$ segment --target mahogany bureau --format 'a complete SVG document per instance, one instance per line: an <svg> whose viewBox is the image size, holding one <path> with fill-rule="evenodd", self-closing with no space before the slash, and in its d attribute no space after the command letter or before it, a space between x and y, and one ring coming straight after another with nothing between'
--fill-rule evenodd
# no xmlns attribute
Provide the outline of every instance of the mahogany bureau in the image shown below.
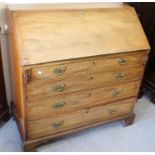
<svg viewBox="0 0 155 155"><path fill-rule="evenodd" d="M133 111L139 89L143 75L150 47L137 16L134 8L126 5L105 7L103 4L96 4L92 5L86 4L74 4L70 5L54 5L46 9L36 9L14 10L8 9L8 21L9 25L8 36L9 40L12 74L13 100L14 113L23 141L25 151L31 151L37 146L51 139L59 137L63 135L107 122L117 120L122 120L124 126L132 124L134 117Z"/></svg>

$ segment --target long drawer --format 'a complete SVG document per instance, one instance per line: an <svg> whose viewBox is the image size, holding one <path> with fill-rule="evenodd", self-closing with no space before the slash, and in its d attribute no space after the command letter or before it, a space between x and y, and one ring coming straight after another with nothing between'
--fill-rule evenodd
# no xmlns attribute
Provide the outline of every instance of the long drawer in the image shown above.
<svg viewBox="0 0 155 155"><path fill-rule="evenodd" d="M79 76L83 75L82 76L94 73L97 73L111 71L115 71L119 69L124 69L130 67L128 66L133 66L140 65L144 64L146 52L144 51L140 51L142 52L136 52L121 54L105 56L96 57L81 59L73 60L69 60L61 62L56 62L50 63L43 65L37 65L29 71L29 83L27 84L33 84L37 85L48 81L52 81L56 79L58 80L78 75Z"/></svg>
<svg viewBox="0 0 155 155"><path fill-rule="evenodd" d="M41 137L58 133L72 129L78 128L83 126L95 123L104 121L109 119L116 118L123 115L128 114L132 112L135 100L135 98L133 98L131 99L124 100L117 102L116 102L109 104L88 109L83 109L69 114L65 114L63 115L45 119L34 121L32 121L28 122L28 134L30 139L33 139Z"/></svg>
<svg viewBox="0 0 155 155"><path fill-rule="evenodd" d="M92 90L88 90L68 95L62 95L55 97L51 97L47 99L41 99L30 102L27 103L27 106L28 120L33 120L45 118L57 115L57 116L64 113L71 112L75 110L78 110L82 108L88 108L96 106L100 104L105 104L118 100L134 97L137 95L140 83L140 81L135 81L129 83L117 85L118 84L108 87L106 87Z"/></svg>
<svg viewBox="0 0 155 155"><path fill-rule="evenodd" d="M89 89L91 89L108 86L115 84L120 84L124 82L128 82L141 79L142 77L143 72L144 68L143 66L138 66L134 67L128 67L128 69L126 70L119 70L114 72L110 72L97 74L88 75L73 77L67 78L63 80L60 80L56 82L48 82L38 86L34 86L30 85L26 86L26 96L27 100L39 99L40 98L47 97L64 94L67 93Z"/></svg>

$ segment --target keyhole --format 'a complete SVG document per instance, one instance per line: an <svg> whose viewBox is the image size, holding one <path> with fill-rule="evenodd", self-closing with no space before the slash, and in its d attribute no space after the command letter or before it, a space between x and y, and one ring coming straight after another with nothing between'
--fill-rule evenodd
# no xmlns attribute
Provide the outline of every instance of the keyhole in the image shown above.
<svg viewBox="0 0 155 155"><path fill-rule="evenodd" d="M88 97L92 96L91 95L91 93L88 93Z"/></svg>
<svg viewBox="0 0 155 155"><path fill-rule="evenodd" d="M92 76L89 78L92 80L95 78Z"/></svg>
<svg viewBox="0 0 155 155"><path fill-rule="evenodd" d="M97 63L93 62L91 63L94 65Z"/></svg>

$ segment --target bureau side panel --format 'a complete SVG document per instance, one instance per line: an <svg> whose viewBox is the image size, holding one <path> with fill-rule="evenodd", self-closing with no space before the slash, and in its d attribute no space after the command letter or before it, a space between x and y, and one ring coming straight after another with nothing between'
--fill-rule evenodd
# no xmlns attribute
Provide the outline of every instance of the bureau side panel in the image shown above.
<svg viewBox="0 0 155 155"><path fill-rule="evenodd" d="M23 69L22 69L18 46L16 42L17 42L16 33L13 22L13 18L12 13L11 11L7 10L8 28L8 33L9 51L10 62L11 74L12 92L13 104L13 108L14 112L17 122L22 138L25 139L25 132L26 134L25 127L25 110L24 97L24 93L23 76Z"/></svg>

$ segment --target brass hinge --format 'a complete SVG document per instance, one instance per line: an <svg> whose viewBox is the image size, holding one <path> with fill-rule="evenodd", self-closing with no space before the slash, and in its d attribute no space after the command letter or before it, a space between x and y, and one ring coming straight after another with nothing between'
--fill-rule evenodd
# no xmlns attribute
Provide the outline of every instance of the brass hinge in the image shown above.
<svg viewBox="0 0 155 155"><path fill-rule="evenodd" d="M25 70L24 71L24 81L26 84L30 82L31 80L31 69L27 69Z"/></svg>

